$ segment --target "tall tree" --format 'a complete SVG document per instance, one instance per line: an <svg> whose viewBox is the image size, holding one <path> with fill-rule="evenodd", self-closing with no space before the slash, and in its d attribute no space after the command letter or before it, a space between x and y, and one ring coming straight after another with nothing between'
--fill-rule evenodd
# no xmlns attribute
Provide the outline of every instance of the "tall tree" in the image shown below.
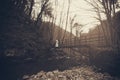
<svg viewBox="0 0 120 80"><path fill-rule="evenodd" d="M40 3L41 6L40 11L35 22L35 24L37 27L39 22L39 26L41 26L42 20L42 18L44 14L48 16L52 17L52 8L50 4L50 1L48 0L41 0Z"/></svg>
<svg viewBox="0 0 120 80"><path fill-rule="evenodd" d="M30 19L31 18L33 7L35 3L34 4L34 0L30 0L30 4L29 15Z"/></svg>
<svg viewBox="0 0 120 80"><path fill-rule="evenodd" d="M68 24L69 17L69 13L71 4L71 0L68 0L68 6L66 19L65 30L64 34L63 35L62 41L64 41L65 36Z"/></svg>
<svg viewBox="0 0 120 80"><path fill-rule="evenodd" d="M99 20L102 26L102 27L106 27L103 25L103 22L101 18L101 13L105 13L103 14L106 15L107 27L108 25L107 29L108 27L107 31L108 29L108 35L110 35L109 38L111 39L109 39L111 43L111 46L113 44L114 46L115 43L114 36L117 35L115 31L115 28L113 24L112 17L115 15L116 11L116 6L118 2L118 0L91 0L95 3L93 3L87 0L86 1L93 6L95 10L93 10L97 13L98 17L97 19Z"/></svg>

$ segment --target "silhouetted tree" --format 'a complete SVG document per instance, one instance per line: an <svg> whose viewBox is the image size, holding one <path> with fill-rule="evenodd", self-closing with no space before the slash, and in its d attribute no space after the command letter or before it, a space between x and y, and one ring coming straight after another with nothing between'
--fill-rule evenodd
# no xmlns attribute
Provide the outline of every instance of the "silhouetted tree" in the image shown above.
<svg viewBox="0 0 120 80"><path fill-rule="evenodd" d="M34 0L30 0L30 4L28 5L30 5L29 14L30 18L31 18L33 7L35 3L34 4Z"/></svg>
<svg viewBox="0 0 120 80"><path fill-rule="evenodd" d="M5 56L10 53L8 52L11 51L13 52L11 53L18 55L18 54L23 55L24 55L24 54L29 56L29 55L33 56L31 55L38 55L36 54L42 55L40 54L39 54L41 47L41 42L44 43L44 42L41 36L43 34L38 34L38 30L40 33L40 30L36 29L34 24L33 23L32 16L31 14L33 13L33 9L34 5L35 5L34 0L5 0L0 3L0 25L1 23L0 30L0 58L1 56L1 55ZM48 15L49 13L50 17L52 14L50 12L52 11L51 8L46 7L51 4L48 4L48 3L44 6L47 8L43 9L47 11L48 12L43 11ZM43 12L42 16L44 14ZM44 22L43 24L45 24Z"/></svg>
<svg viewBox="0 0 120 80"><path fill-rule="evenodd" d="M68 6L66 19L65 30L62 40L63 41L64 41L66 32L68 26L69 14L71 4L71 0L68 0Z"/></svg>
<svg viewBox="0 0 120 80"><path fill-rule="evenodd" d="M52 17L52 10L51 6L49 2L49 0L41 0L40 4L41 6L40 11L35 22L36 27L37 26L39 22L39 26L41 26L42 20L43 15L46 15Z"/></svg>
<svg viewBox="0 0 120 80"><path fill-rule="evenodd" d="M115 45L116 44L115 39L115 35L117 35L116 31L115 30L115 26L114 28L112 17L115 15L117 7L116 9L116 7L118 4L118 0L92 0L93 2L93 3L87 0L86 1L93 6L95 12L97 13L98 17L99 18L95 18L100 21L101 24L101 28L102 27L104 32L105 32L105 36L109 36L109 39L108 39L111 43L111 45ZM102 17L101 13L105 13L103 14L106 16L107 26L109 26L105 29L107 30L105 31L104 24L101 17Z"/></svg>

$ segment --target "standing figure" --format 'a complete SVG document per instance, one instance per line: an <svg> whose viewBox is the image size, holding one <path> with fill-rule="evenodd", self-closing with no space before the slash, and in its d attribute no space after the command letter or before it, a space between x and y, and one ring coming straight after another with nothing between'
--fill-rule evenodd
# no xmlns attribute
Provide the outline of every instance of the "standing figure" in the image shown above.
<svg viewBox="0 0 120 80"><path fill-rule="evenodd" d="M59 47L59 42L60 41L56 40L55 45L56 48Z"/></svg>

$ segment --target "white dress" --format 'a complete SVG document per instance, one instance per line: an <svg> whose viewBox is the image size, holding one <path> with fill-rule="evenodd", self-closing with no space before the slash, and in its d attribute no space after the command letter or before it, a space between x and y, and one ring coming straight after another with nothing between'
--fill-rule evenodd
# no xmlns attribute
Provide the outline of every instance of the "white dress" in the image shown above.
<svg viewBox="0 0 120 80"><path fill-rule="evenodd" d="M60 41L56 40L55 47L59 47L59 42Z"/></svg>

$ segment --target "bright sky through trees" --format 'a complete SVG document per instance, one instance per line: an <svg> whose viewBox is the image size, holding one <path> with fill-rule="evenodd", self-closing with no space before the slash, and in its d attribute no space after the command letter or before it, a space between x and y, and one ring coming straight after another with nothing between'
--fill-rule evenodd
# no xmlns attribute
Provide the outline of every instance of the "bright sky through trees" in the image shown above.
<svg viewBox="0 0 120 80"><path fill-rule="evenodd" d="M93 11L89 11L92 10L92 6L91 6L86 2L84 1L86 0L70 0L71 1L70 4L69 19L76 15L75 21L80 24L84 25L83 32L88 32L90 28L92 28L96 26L96 24L100 24L99 23L94 17L97 17L95 12ZM68 1L68 0L57 0L56 3L57 1L57 5L54 6L54 10L55 8L57 12L57 16L58 22L59 24L59 18L61 17L61 10L64 12L62 14L64 14L62 17L66 18L65 15L67 13ZM68 24L68 29L67 29L69 32L69 26ZM55 2L55 0L52 1ZM63 7L65 8L62 8Z"/></svg>
<svg viewBox="0 0 120 80"><path fill-rule="evenodd" d="M91 6L86 2L84 1L86 0L70 0L70 6L68 21L68 25L67 30L70 31L70 25L69 21L70 23L70 18L73 18L73 16L76 16L75 19L74 23L75 22L76 22L84 26L83 27L83 29L82 27L83 32L88 32L90 28L93 28L98 24L100 23L93 17L97 17L95 12L93 11L89 11L92 10L92 6ZM68 0L51 0L52 2L51 1L53 8L53 13L55 18L56 16L56 24L59 25L60 19L61 16L62 18L62 20L67 20L66 19L67 12L68 6ZM34 6L35 10L35 11L39 11L40 7L41 6L37 4ZM62 21L64 22L62 25L64 29L66 25L64 24L66 24L65 21ZM35 1L39 3L39 0L35 0ZM62 15L61 13L62 10Z"/></svg>

